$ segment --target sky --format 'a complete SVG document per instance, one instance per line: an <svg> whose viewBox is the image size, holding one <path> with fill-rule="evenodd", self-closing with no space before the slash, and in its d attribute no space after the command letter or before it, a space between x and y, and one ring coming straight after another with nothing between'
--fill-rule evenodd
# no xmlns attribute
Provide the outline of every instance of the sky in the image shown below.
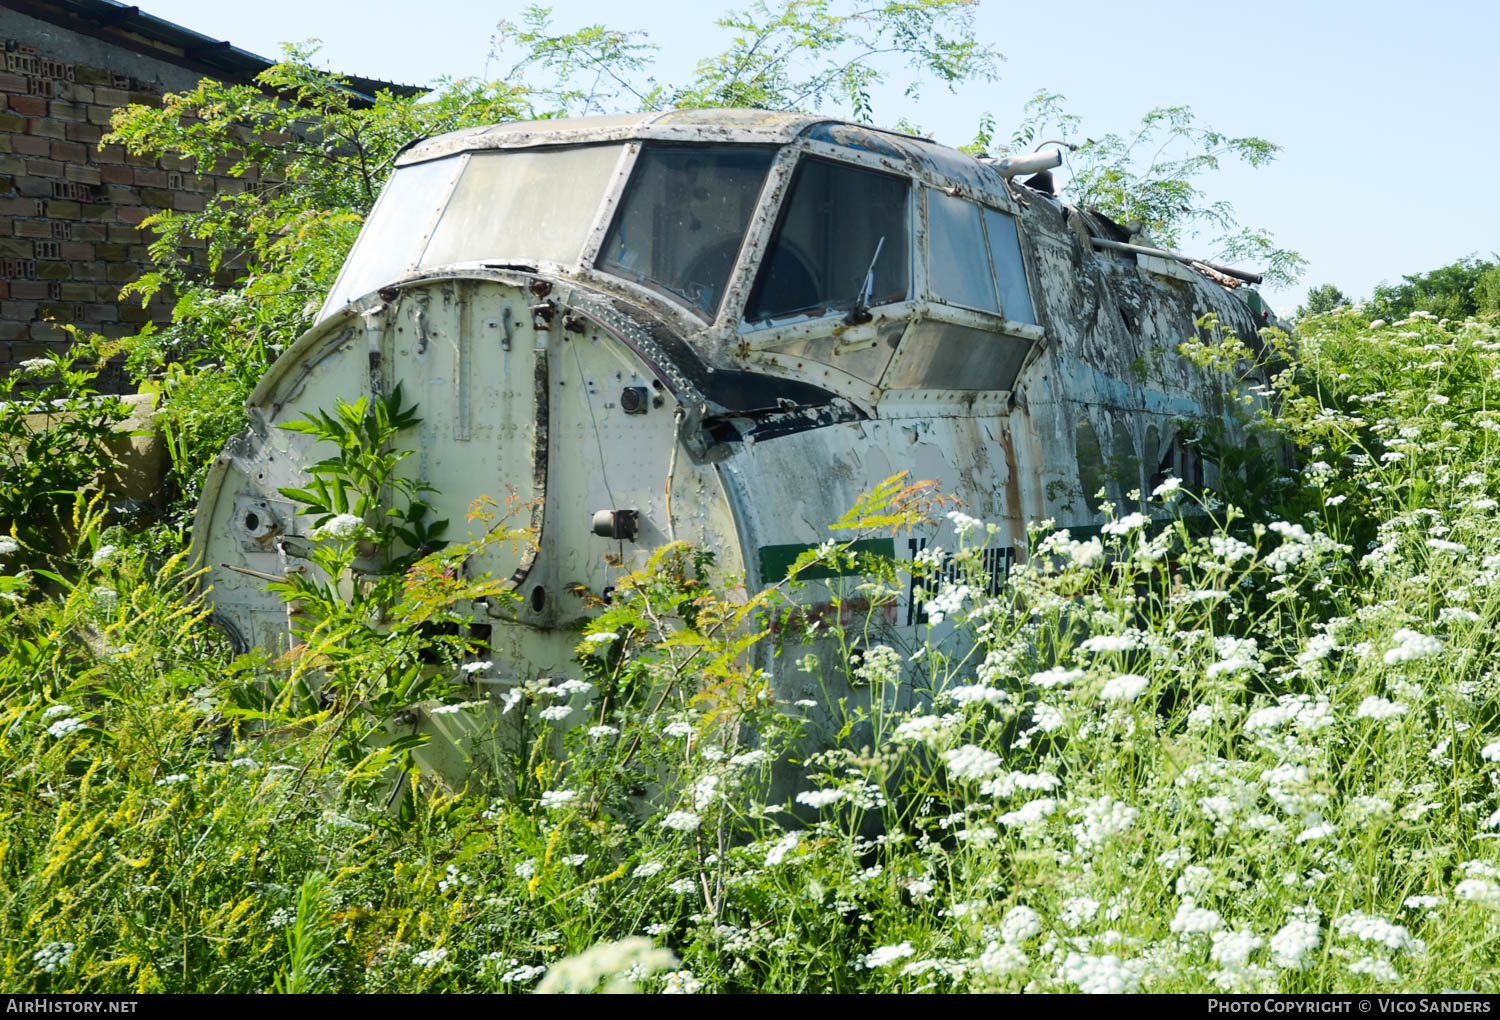
<svg viewBox="0 0 1500 1020"><path fill-rule="evenodd" d="M1274 308L1290 313L1313 284L1332 283L1353 298L1365 297L1376 283L1435 268L1468 254L1500 259L1500 203L1490 193L1500 159L1500 62L1492 54L1500 29L1500 4L1483 1L1263 0L1254 4L1161 0L1148 4L1079 0L1057 5L980 0L976 6L977 38L1005 55L998 81L965 85L954 93L932 83L912 102L895 86L873 96L876 123L913 122L941 143L969 143L983 111L994 115L1000 140L1020 121L1025 101L1040 89L1063 94L1083 136L1128 131L1151 107L1187 104L1202 124L1232 135L1258 135L1283 147L1269 168L1225 167L1201 184L1209 199L1229 201L1242 224L1268 230L1310 263L1299 285L1265 291ZM468 0L259 0L252 4L205 4L200 0L135 0L144 11L273 59L286 41L321 40L320 61L334 70L412 84L429 84L442 77L497 76L510 62L490 59L497 22L519 19L524 3ZM686 79L698 57L721 50L729 37L714 19L744 4L705 0L694 4L571 0L553 4L555 28L566 31L592 24L645 32L644 40L659 47L654 75L663 82Z"/></svg>

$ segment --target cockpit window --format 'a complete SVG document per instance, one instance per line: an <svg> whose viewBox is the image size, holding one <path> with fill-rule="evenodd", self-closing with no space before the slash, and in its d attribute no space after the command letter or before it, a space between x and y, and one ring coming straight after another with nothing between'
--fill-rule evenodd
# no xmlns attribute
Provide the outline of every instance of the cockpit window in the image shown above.
<svg viewBox="0 0 1500 1020"><path fill-rule="evenodd" d="M909 291L908 180L856 166L808 157L798 167L779 222L747 304L745 320L756 322L801 315L821 315L837 309L850 309L858 302L871 306L903 301Z"/></svg>
<svg viewBox="0 0 1500 1020"><path fill-rule="evenodd" d="M597 263L605 271L664 291L682 300L708 320L716 314L775 152L770 148L648 145L641 151Z"/></svg>
<svg viewBox="0 0 1500 1020"><path fill-rule="evenodd" d="M341 306L418 269L433 269L457 263L489 260L525 263L543 261L575 265L623 147L617 144L500 151L458 155L401 167L392 175L365 225L322 312L325 317Z"/></svg>
<svg viewBox="0 0 1500 1020"><path fill-rule="evenodd" d="M420 268L433 268L479 258L525 262L538 260L575 265L620 155L620 144L472 153L420 261Z"/></svg>

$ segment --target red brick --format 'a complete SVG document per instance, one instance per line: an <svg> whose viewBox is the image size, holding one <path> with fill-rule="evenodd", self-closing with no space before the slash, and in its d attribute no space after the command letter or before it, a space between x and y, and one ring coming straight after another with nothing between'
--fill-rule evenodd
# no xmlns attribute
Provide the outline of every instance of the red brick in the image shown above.
<svg viewBox="0 0 1500 1020"><path fill-rule="evenodd" d="M71 225L72 239L77 241L98 242L103 242L107 240L107 228L102 224L95 224L77 223Z"/></svg>
<svg viewBox="0 0 1500 1020"><path fill-rule="evenodd" d="M68 260L91 260L94 256L94 245L80 242L64 242L60 244L61 258Z"/></svg>
<svg viewBox="0 0 1500 1020"><path fill-rule="evenodd" d="M73 264L71 277L75 280L96 283L106 280L108 264L103 262L82 262Z"/></svg>
<svg viewBox="0 0 1500 1020"><path fill-rule="evenodd" d="M35 214L35 201L23 198L0 198L0 215L6 215L28 217Z"/></svg>
<svg viewBox="0 0 1500 1020"><path fill-rule="evenodd" d="M140 196L133 188L121 185L107 185L105 194L109 201L124 205L138 205L142 204Z"/></svg>
<svg viewBox="0 0 1500 1020"><path fill-rule="evenodd" d="M115 214L115 206L107 203L97 203L93 204L84 204L81 208L81 217L86 220L100 221L113 218Z"/></svg>
<svg viewBox="0 0 1500 1020"><path fill-rule="evenodd" d="M114 111L112 107L92 104L86 108L86 116L89 123L101 126L106 126L110 124Z"/></svg>
<svg viewBox="0 0 1500 1020"><path fill-rule="evenodd" d="M204 195L179 192L175 195L172 208L179 211L194 212L202 211L206 205L206 200Z"/></svg>
<svg viewBox="0 0 1500 1020"><path fill-rule="evenodd" d="M42 220L24 220L16 222L14 232L16 236L28 238L50 238L52 234L50 223Z"/></svg>
<svg viewBox="0 0 1500 1020"><path fill-rule="evenodd" d="M48 341L66 340L71 338L59 326L50 323L34 321L29 328L30 337L35 340ZM68 321L75 317L70 312L61 321Z"/></svg>
<svg viewBox="0 0 1500 1020"><path fill-rule="evenodd" d="M123 146L117 144L101 146L91 151L90 158L92 162L103 164L122 164L126 161Z"/></svg>
<svg viewBox="0 0 1500 1020"><path fill-rule="evenodd" d="M119 307L114 304L86 304L83 309L83 317L90 322L116 322L119 317Z"/></svg>
<svg viewBox="0 0 1500 1020"><path fill-rule="evenodd" d="M75 302L87 302L95 300L95 286L90 283L67 282L60 285L61 300Z"/></svg>
<svg viewBox="0 0 1500 1020"><path fill-rule="evenodd" d="M41 97L26 95L13 95L8 98L8 107L20 114L31 117L44 117L47 112L47 101Z"/></svg>
<svg viewBox="0 0 1500 1020"><path fill-rule="evenodd" d="M35 301L18 301L13 300L0 303L0 319L15 321L28 321L35 317L38 306Z"/></svg>
<svg viewBox="0 0 1500 1020"><path fill-rule="evenodd" d="M90 103L95 101L95 88L91 85L75 82L69 84L69 98L75 102L84 103Z"/></svg>
<svg viewBox="0 0 1500 1020"><path fill-rule="evenodd" d="M10 296L10 282L5 280L0 280L0 301Z"/></svg>
<svg viewBox="0 0 1500 1020"><path fill-rule="evenodd" d="M120 206L117 210L116 218L120 221L132 224L138 224L148 216L149 212L143 207Z"/></svg>
<svg viewBox="0 0 1500 1020"><path fill-rule="evenodd" d="M51 142L47 138L28 135L14 135L11 139L14 152L20 154L38 156L49 156L51 151Z"/></svg>
<svg viewBox="0 0 1500 1020"><path fill-rule="evenodd" d="M48 285L45 281L33 280L16 280L9 283L10 296L15 299L31 301L38 301L46 299L48 295Z"/></svg>
<svg viewBox="0 0 1500 1020"><path fill-rule="evenodd" d="M53 158L68 162L84 162L87 158L87 148L82 144L58 141L52 144L51 151Z"/></svg>
<svg viewBox="0 0 1500 1020"><path fill-rule="evenodd" d="M107 265L106 278L110 283L124 283L135 279L139 271L138 267L132 263L116 263Z"/></svg>
<svg viewBox="0 0 1500 1020"><path fill-rule="evenodd" d="M63 176L64 168L63 164L54 160L47 159L27 160L27 172L32 175L43 177L59 178Z"/></svg>
<svg viewBox="0 0 1500 1020"><path fill-rule="evenodd" d="M98 170L103 184L132 184L134 172L131 168L125 166L103 166Z"/></svg>
<svg viewBox="0 0 1500 1020"><path fill-rule="evenodd" d="M153 169L135 169L134 174L134 183L141 186L157 188L167 188L167 176L164 171Z"/></svg>
<svg viewBox="0 0 1500 1020"><path fill-rule="evenodd" d="M0 92L13 93L27 93L28 87L25 78L17 74L0 71Z"/></svg>
<svg viewBox="0 0 1500 1020"><path fill-rule="evenodd" d="M125 162L134 167L152 168L156 166L156 161L153 157L144 155L139 155L127 152Z"/></svg>

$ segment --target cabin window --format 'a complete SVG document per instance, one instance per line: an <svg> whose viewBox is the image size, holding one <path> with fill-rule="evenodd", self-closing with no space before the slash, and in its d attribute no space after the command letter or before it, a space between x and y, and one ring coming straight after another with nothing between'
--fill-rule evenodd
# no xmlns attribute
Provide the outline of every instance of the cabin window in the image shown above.
<svg viewBox="0 0 1500 1020"><path fill-rule="evenodd" d="M998 314L1000 309L996 288L987 254L980 208L974 203L933 190L928 190L930 289L933 297L944 302Z"/></svg>
<svg viewBox="0 0 1500 1020"><path fill-rule="evenodd" d="M746 306L745 319L753 323L799 316L814 317L852 308L859 302L869 307L903 301L909 294L909 180L848 164L807 157L798 165L777 226Z"/></svg>
<svg viewBox="0 0 1500 1020"><path fill-rule="evenodd" d="M759 197L775 151L771 148L744 146L722 147L649 145L642 149L597 263L604 271L655 288L683 301L706 320L714 317L737 259L744 234Z"/></svg>
<svg viewBox="0 0 1500 1020"><path fill-rule="evenodd" d="M1000 315L1013 322L1036 325L1015 219L1008 214L930 188L927 193L929 238L929 293L937 301Z"/></svg>
<svg viewBox="0 0 1500 1020"><path fill-rule="evenodd" d="M986 207L984 217L990 252L1000 298L1001 314L1011 321L1035 325L1036 321L1032 304L1015 221L1009 214Z"/></svg>

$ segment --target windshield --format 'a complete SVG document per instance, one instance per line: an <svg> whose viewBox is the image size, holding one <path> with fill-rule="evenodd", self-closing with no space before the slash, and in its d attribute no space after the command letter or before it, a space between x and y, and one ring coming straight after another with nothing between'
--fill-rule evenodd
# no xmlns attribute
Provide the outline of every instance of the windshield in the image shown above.
<svg viewBox="0 0 1500 1020"><path fill-rule="evenodd" d="M456 156L402 167L393 174L366 223L323 310L323 315L412 271L471 261L576 263L623 146L614 144L551 149L492 151Z"/></svg>
<svg viewBox="0 0 1500 1020"><path fill-rule="evenodd" d="M605 271L660 290L682 300L708 320L715 316L774 154L774 149L748 146L719 147L648 145L641 152L600 255L598 266Z"/></svg>
<svg viewBox="0 0 1500 1020"><path fill-rule="evenodd" d="M798 167L779 222L747 304L745 320L755 322L800 315L822 315L834 309L852 308L858 301L869 307L906 300L909 285L908 226L908 180L851 165L806 157Z"/></svg>

